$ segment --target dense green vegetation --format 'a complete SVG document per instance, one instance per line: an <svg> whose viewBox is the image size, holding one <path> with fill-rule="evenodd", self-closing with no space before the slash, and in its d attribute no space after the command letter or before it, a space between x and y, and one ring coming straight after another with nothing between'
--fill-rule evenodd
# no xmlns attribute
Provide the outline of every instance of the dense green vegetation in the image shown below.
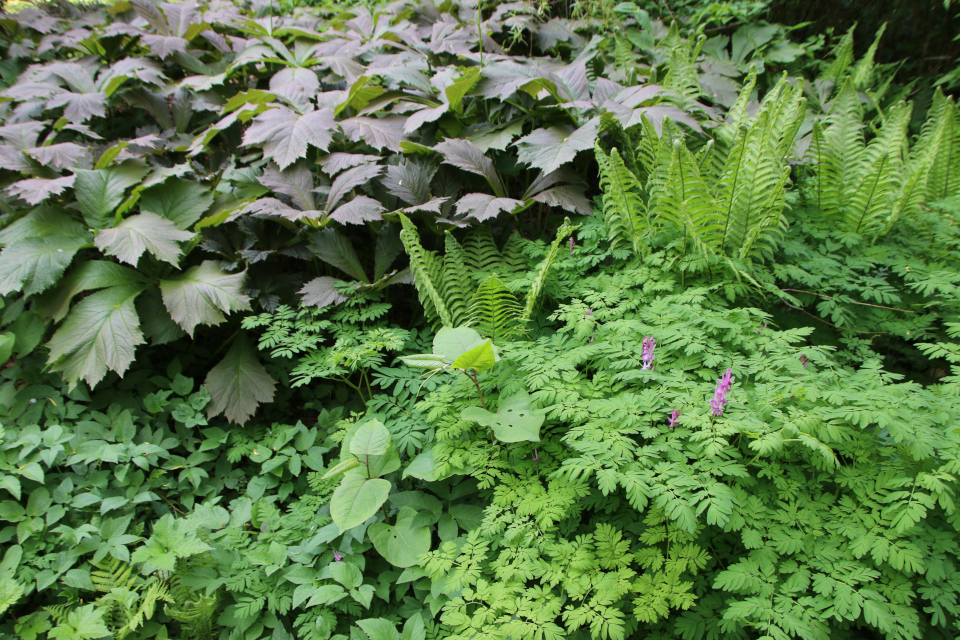
<svg viewBox="0 0 960 640"><path fill-rule="evenodd" d="M949 75L901 81L899 64L876 62L884 33L798 36L796 27L765 23L767 3L395 3L384 7L121 2L106 7L29 9L0 18L0 247L0 637L33 640L185 638L304 640L945 639L960 636L960 513L955 502L960 462L960 117Z"/></svg>

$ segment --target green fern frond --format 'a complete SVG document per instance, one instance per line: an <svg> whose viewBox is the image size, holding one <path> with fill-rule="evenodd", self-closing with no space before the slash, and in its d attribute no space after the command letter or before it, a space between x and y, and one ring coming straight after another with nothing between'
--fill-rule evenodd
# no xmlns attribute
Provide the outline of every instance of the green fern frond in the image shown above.
<svg viewBox="0 0 960 640"><path fill-rule="evenodd" d="M874 41L868 49L863 58L860 59L854 67L851 73L851 77L856 87L861 88L868 86L872 78L875 67L875 55L881 39L885 31L887 24L883 23L877 32ZM852 33L851 35L851 51L852 49Z"/></svg>
<svg viewBox="0 0 960 640"><path fill-rule="evenodd" d="M656 189L656 206L650 210L653 221L667 223L681 233L684 251L690 243L700 255L719 252L723 242L723 224L715 202L706 183L700 174L694 158L680 137L673 141L673 149L666 180L659 181L651 190L651 204L654 200L654 189Z"/></svg>
<svg viewBox="0 0 960 640"><path fill-rule="evenodd" d="M467 267L465 253L460 245L449 231L445 235L445 254L443 258L442 280L439 287L445 305L449 311L454 326L461 326L467 319L469 311L469 302L474 286L470 271Z"/></svg>
<svg viewBox="0 0 960 640"><path fill-rule="evenodd" d="M805 110L801 86L791 87L784 77L762 102L760 110L748 124L741 124L740 134L731 149L715 190L717 205L724 220L723 243L730 255L742 259L751 254L755 246L774 247L785 226L785 220L782 215L786 180L789 173L785 163L786 152L791 147Z"/></svg>
<svg viewBox="0 0 960 640"><path fill-rule="evenodd" d="M400 218L403 228L399 234L409 257L411 272L413 273L415 285L427 317L440 322L444 326L455 326L450 313L443 300L440 288L442 284L442 260L422 246L416 227L406 216L400 213Z"/></svg>
<svg viewBox="0 0 960 640"><path fill-rule="evenodd" d="M843 212L843 223L848 230L860 233L875 233L886 226L886 219L891 212L892 201L897 195L902 177L903 157L911 110L910 105L900 104L892 110L879 134L867 147L863 159L863 167L856 179L856 186L848 206Z"/></svg>
<svg viewBox="0 0 960 640"><path fill-rule="evenodd" d="M865 151L865 145L863 137L862 110L859 98L852 82L848 79L842 87L833 104L822 131L819 135L815 134L815 148L811 144L811 150L815 153L817 164L816 170L818 185L818 206L826 212L838 213L847 210L852 192L848 185L855 184Z"/></svg>
<svg viewBox="0 0 960 640"><path fill-rule="evenodd" d="M938 87L935 95L927 123L916 146L914 158L926 154L930 155L930 168L926 188L929 200L937 201L960 195L960 109L952 97L945 97Z"/></svg>
<svg viewBox="0 0 960 640"><path fill-rule="evenodd" d="M122 562L114 558L110 558L104 563L90 562L96 568L90 572L91 581L97 591L106 593L116 588L133 589L137 579L133 574L133 568L131 564Z"/></svg>
<svg viewBox="0 0 960 640"><path fill-rule="evenodd" d="M703 34L699 35L695 41L685 41L680 37L678 23L674 22L668 36L663 42L669 49L668 71L663 83L663 92L667 101L672 102L682 108L689 106L703 94L700 86L696 66L696 62L706 38Z"/></svg>
<svg viewBox="0 0 960 640"><path fill-rule="evenodd" d="M58 625L62 625L66 623L68 616L74 608L72 605L64 604L59 604L57 605L51 605L44 607L44 610L50 613L52 621Z"/></svg>
<svg viewBox="0 0 960 640"><path fill-rule="evenodd" d="M525 324L532 319L535 307L540 298L552 265L560 249L560 244L577 229L580 225L573 225L567 217L564 222L558 230L556 236L545 257L538 267L532 284L525 298L523 312L520 318L521 323Z"/></svg>
<svg viewBox="0 0 960 640"><path fill-rule="evenodd" d="M465 266L470 270L476 283L480 282L485 276L502 270L503 259L490 230L489 225L484 225L472 231L465 239L463 245Z"/></svg>
<svg viewBox="0 0 960 640"><path fill-rule="evenodd" d="M180 624L183 637L204 640L214 637L217 628L216 621L219 615L220 596L218 591L208 595L193 593L181 587L175 587L173 593L177 604L164 605L164 612Z"/></svg>
<svg viewBox="0 0 960 640"><path fill-rule="evenodd" d="M501 260L500 272L505 275L519 274L525 271L527 267L527 259L523 251L523 245L524 241L518 232L514 232L509 237L502 251Z"/></svg>
<svg viewBox="0 0 960 640"><path fill-rule="evenodd" d="M836 83L847 73L854 60L853 41L856 24L854 24L846 33L832 52L833 60L820 76L820 80Z"/></svg>
<svg viewBox="0 0 960 640"><path fill-rule="evenodd" d="M635 167L630 167L630 157L625 158L626 165L635 175L641 184L646 184L656 168L662 142L661 136L657 134L656 128L646 116L641 116L640 140L635 147Z"/></svg>
<svg viewBox="0 0 960 640"><path fill-rule="evenodd" d="M490 338L496 343L504 338L517 334L521 329L520 320L522 308L518 300L505 286L495 273L487 277L481 284L474 295L470 310L469 322L472 327L485 337Z"/></svg>
<svg viewBox="0 0 960 640"><path fill-rule="evenodd" d="M614 247L622 243L627 243L640 251L644 240L650 231L646 209L640 195L641 187L638 179L624 164L616 148L612 148L609 155L604 152L598 142L594 148L600 172L600 184L603 191L603 217L608 229L608 234Z"/></svg>

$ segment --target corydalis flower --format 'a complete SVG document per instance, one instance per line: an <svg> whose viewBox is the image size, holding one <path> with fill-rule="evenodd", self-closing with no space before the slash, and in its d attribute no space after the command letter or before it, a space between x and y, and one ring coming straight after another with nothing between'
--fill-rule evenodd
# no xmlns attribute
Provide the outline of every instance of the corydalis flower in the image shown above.
<svg viewBox="0 0 960 640"><path fill-rule="evenodd" d="M334 561L337 562L342 562L345 556L336 551L334 551Z"/></svg>
<svg viewBox="0 0 960 640"><path fill-rule="evenodd" d="M728 368L722 377L718 379L714 398L711 402L712 414L718 417L722 416L725 404L727 403L726 395L732 385L733 379L732 369Z"/></svg>
<svg viewBox="0 0 960 640"><path fill-rule="evenodd" d="M533 456L533 458L535 462L539 462L539 458L538 454L537 449L534 449Z"/></svg>
<svg viewBox="0 0 960 640"><path fill-rule="evenodd" d="M681 411L675 409L671 411L670 418L668 425L668 428L673 429L677 424L678 419Z"/></svg>
<svg viewBox="0 0 960 640"><path fill-rule="evenodd" d="M656 344L654 337L644 337L642 344L642 370L646 370L651 369L653 363Z"/></svg>
<svg viewBox="0 0 960 640"><path fill-rule="evenodd" d="M573 236L570 236L569 241L569 245L570 253L572 254L574 253L575 245L575 241Z"/></svg>

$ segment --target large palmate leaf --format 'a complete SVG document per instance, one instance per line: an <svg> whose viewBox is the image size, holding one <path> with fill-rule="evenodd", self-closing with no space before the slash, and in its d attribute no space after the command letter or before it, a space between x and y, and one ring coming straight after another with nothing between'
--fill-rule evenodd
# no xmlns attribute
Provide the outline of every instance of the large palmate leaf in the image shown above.
<svg viewBox="0 0 960 640"><path fill-rule="evenodd" d="M270 80L270 91L286 99L290 102L299 105L307 104L317 93L319 89L319 80L315 72L309 69L294 67L287 67L276 73Z"/></svg>
<svg viewBox="0 0 960 640"><path fill-rule="evenodd" d="M386 210L381 203L374 199L364 196L358 196L338 207L328 215L330 218L342 224L351 224L360 225L369 221L377 221L382 219L382 213Z"/></svg>
<svg viewBox="0 0 960 640"><path fill-rule="evenodd" d="M54 235L41 238L29 238L6 247L0 254L0 295L22 290L27 296L42 292L54 284L70 263L76 253L87 241L81 237L69 235Z"/></svg>
<svg viewBox="0 0 960 640"><path fill-rule="evenodd" d="M126 189L138 183L147 172L147 167L133 164L102 169L77 171L74 186L74 191L85 221L90 228L101 229L109 226L113 222L111 215L123 200Z"/></svg>
<svg viewBox="0 0 960 640"><path fill-rule="evenodd" d="M213 202L213 197L209 189L194 181L179 179L168 180L162 184L147 189L141 194L140 201L141 211L154 213L173 222L180 229L187 229L197 221L207 210Z"/></svg>
<svg viewBox="0 0 960 640"><path fill-rule="evenodd" d="M443 154L443 162L457 167L466 171L480 175L486 179L494 193L499 197L505 196L506 192L501 180L494 167L492 160L485 155L479 148L467 140L459 139L449 139L435 146L436 150Z"/></svg>
<svg viewBox="0 0 960 640"><path fill-rule="evenodd" d="M124 219L118 226L100 231L95 240L96 246L107 254L115 256L121 261L136 266L141 256L146 250L159 260L167 262L176 267L182 251L177 243L190 240L194 234L186 231L181 231L172 221L149 212L145 212Z"/></svg>
<svg viewBox="0 0 960 640"><path fill-rule="evenodd" d="M369 283L357 254L349 240L336 230L326 229L313 236L309 245L309 249L320 258L329 264L341 270L362 282Z"/></svg>
<svg viewBox="0 0 960 640"><path fill-rule="evenodd" d="M396 152L401 152L400 143L404 137L404 125L406 117L392 115L381 118L377 118L361 116L348 119L341 122L344 133L350 140L358 141L362 140L375 149L385 149Z"/></svg>
<svg viewBox="0 0 960 640"><path fill-rule="evenodd" d="M322 109L300 114L286 107L278 106L257 115L243 136L243 145L263 145L265 157L274 159L281 170L305 156L309 145L325 151L332 140L332 132L337 126L331 109Z"/></svg>
<svg viewBox="0 0 960 640"><path fill-rule="evenodd" d="M52 179L34 178L18 181L7 187L6 191L12 195L21 199L29 204L34 205L39 203L54 195L58 195L74 185L75 177L74 175Z"/></svg>
<svg viewBox="0 0 960 640"><path fill-rule="evenodd" d="M134 302L143 289L140 285L123 285L108 288L91 294L74 307L48 344L50 351L48 362L54 370L61 371L66 381L73 387L81 377L92 387L105 376L109 369L121 375L134 359L136 346L144 343Z"/></svg>
<svg viewBox="0 0 960 640"><path fill-rule="evenodd" d="M58 284L35 299L33 305L34 311L57 322L63 319L70 307L73 297L81 292L124 285L146 285L147 279L135 270L113 262L97 260L78 263L67 276L59 280ZM166 311L161 309L163 316L167 316Z"/></svg>
<svg viewBox="0 0 960 640"><path fill-rule="evenodd" d="M466 195L457 202L456 209L457 213L465 218L471 218L481 222L495 217L503 211L512 212L522 206L524 202L509 198L492 196L488 194L473 193Z"/></svg>
<svg viewBox="0 0 960 640"><path fill-rule="evenodd" d="M362 164L346 170L339 174L334 180L329 192L325 208L328 212L346 195L353 189L358 186L368 183L371 179L379 175L383 168L374 164Z"/></svg>
<svg viewBox="0 0 960 640"><path fill-rule="evenodd" d="M330 507L330 514L333 520L342 532L353 528L361 524L374 515L387 498L391 488L391 483L387 480L379 478L368 479L356 469L346 474L331 498Z"/></svg>
<svg viewBox="0 0 960 640"><path fill-rule="evenodd" d="M409 507L403 507L397 516L395 525L380 523L369 526L368 533L378 553L394 566L402 568L410 567L418 564L419 557L430 550L432 535L428 526L415 526L417 511Z"/></svg>
<svg viewBox="0 0 960 640"><path fill-rule="evenodd" d="M26 153L45 166L50 166L60 169L66 169L74 166L81 157L87 153L88 149L75 143L59 143L27 150Z"/></svg>
<svg viewBox="0 0 960 640"><path fill-rule="evenodd" d="M234 343L223 360L210 370L204 382L204 386L211 395L212 400L206 411L209 417L223 413L229 420L242 425L252 416L259 404L272 401L274 395L276 383L257 358L257 349L242 334Z"/></svg>
<svg viewBox="0 0 960 640"><path fill-rule="evenodd" d="M34 210L10 224L0 231L0 245L9 245L25 239L43 237L54 235L73 235L91 241L92 236L84 225L73 217L50 207L41 207Z"/></svg>
<svg viewBox="0 0 960 640"><path fill-rule="evenodd" d="M159 281L164 303L171 316L191 337L197 324L217 325L226 320L224 313L243 310L250 310L249 299L242 289L245 272L230 274L222 270L216 261L204 261L201 265L194 267L177 277Z"/></svg>
<svg viewBox="0 0 960 640"><path fill-rule="evenodd" d="M337 290L335 285L339 283L344 284L343 280L327 276L321 276L310 281L298 292L302 297L302 304L319 308L338 304L348 299Z"/></svg>
<svg viewBox="0 0 960 640"><path fill-rule="evenodd" d="M259 180L261 184L270 189L275 193L287 196L294 205L304 211L316 209L316 205L313 193L314 187L313 176L304 161L299 161L281 172L273 162L268 166Z"/></svg>
<svg viewBox="0 0 960 640"><path fill-rule="evenodd" d="M598 135L599 120L593 119L575 131L569 128L559 126L546 129L539 129L513 143L518 149L518 157L520 161L549 173L557 169L566 162L572 161L578 152L592 148Z"/></svg>

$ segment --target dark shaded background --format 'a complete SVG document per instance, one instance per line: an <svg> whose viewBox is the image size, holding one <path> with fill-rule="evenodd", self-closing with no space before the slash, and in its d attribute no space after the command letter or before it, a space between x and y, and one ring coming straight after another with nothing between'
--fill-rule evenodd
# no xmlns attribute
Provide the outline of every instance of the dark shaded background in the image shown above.
<svg viewBox="0 0 960 640"><path fill-rule="evenodd" d="M873 36L883 23L887 22L887 29L878 49L877 61L883 63L905 61L899 73L899 81L910 81L914 75L942 76L955 66L960 55L960 41L953 40L960 32L960 1L954 0L949 8L945 8L943 0L773 0L766 18L771 22L790 25L808 22L813 23L798 31L793 39L800 40L832 28L838 37L857 22L855 45L857 56L862 55L872 42Z"/></svg>

